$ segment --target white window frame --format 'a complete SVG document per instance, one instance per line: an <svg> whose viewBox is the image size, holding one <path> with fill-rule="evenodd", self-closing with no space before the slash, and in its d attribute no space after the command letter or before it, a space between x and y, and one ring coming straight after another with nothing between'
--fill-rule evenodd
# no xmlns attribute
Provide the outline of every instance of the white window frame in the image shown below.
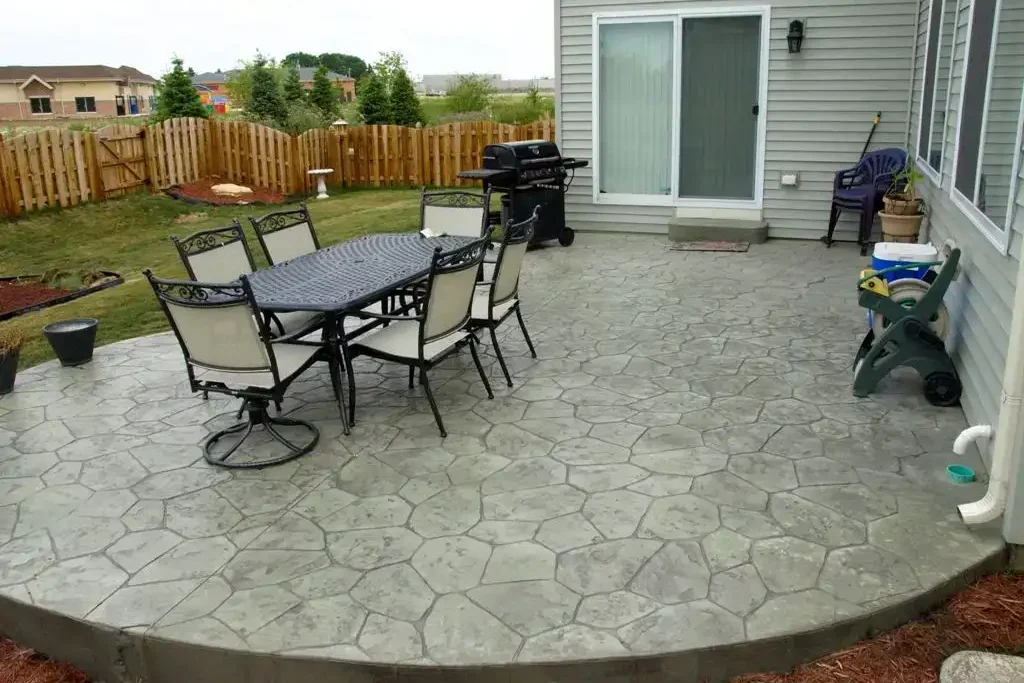
<svg viewBox="0 0 1024 683"><path fill-rule="evenodd" d="M1018 189L1022 139L1021 129L1024 124L1024 87L1019 112L1014 157L1011 169L1008 203L1005 223L1001 228L956 187L966 87L962 86L966 80L969 64L975 14L973 2L971 4L967 27L958 111L958 117L951 172L950 195L952 201L970 222L974 224L992 245L1003 255L1008 254L1012 233L1015 202ZM976 174L974 180L974 198L979 191L990 109L995 61L995 49L998 45L1000 20L1002 13L1002 0L996 0L991 41L989 48L989 60L982 114Z"/></svg>
<svg viewBox="0 0 1024 683"><path fill-rule="evenodd" d="M943 42L942 30L946 20L946 0L930 0L928 11L929 24L925 44L925 69L922 75L921 90L921 103L919 107L919 116L916 141L915 164L918 170L938 186L941 186L941 169L933 169L928 160L921 155L921 134L924 124L924 100L929 94L924 92L928 66L927 59L932 30L931 19L935 2L942 2L938 25L939 35L936 52L936 61L934 67L937 72L941 57ZM954 16L953 31L951 37L950 69L947 75L946 99L942 111L948 114L951 95L953 70L952 65L953 53L955 49L957 32L957 23ZM938 74L936 72L930 96L932 103L931 110L932 120L929 124L930 138L927 142L929 146L934 135L934 120L937 104ZM944 118L940 141L940 150L944 153L948 127ZM930 152L930 148L925 152Z"/></svg>
<svg viewBox="0 0 1024 683"><path fill-rule="evenodd" d="M32 96L28 97L29 113L33 116L49 116L53 115L53 104L52 97L48 96ZM32 100L47 100L49 103L49 111L44 111L36 112L32 111Z"/></svg>
<svg viewBox="0 0 1024 683"><path fill-rule="evenodd" d="M76 102L75 106L77 114L96 113L97 111L96 104L96 100L95 96L76 96L75 99ZM84 110L78 110L77 100L83 99L86 106ZM92 99L93 109L91 110L88 109L88 101Z"/></svg>
<svg viewBox="0 0 1024 683"><path fill-rule="evenodd" d="M592 156L593 174L592 197L594 204L609 205L657 206L690 208L761 209L763 204L767 109L768 101L768 74L770 51L771 7L767 5L704 5L671 10L650 10L594 13L592 20ZM730 16L758 16L761 20L758 90L758 104L753 199L679 198L680 131L681 127L681 44L683 20L690 18L713 18ZM652 195L605 193L600 192L601 165L600 152L600 26L605 24L671 22L674 26L672 123L671 188L669 195Z"/></svg>

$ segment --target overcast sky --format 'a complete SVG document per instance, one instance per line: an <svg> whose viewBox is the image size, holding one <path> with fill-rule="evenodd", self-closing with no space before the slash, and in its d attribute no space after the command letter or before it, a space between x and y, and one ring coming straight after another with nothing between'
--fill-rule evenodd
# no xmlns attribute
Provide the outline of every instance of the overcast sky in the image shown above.
<svg viewBox="0 0 1024 683"><path fill-rule="evenodd" d="M171 55L176 54L198 72L232 68L238 59L250 57L257 49L278 59L293 51L349 53L371 62L380 51L401 50L414 77L428 73L499 73L508 78L553 77L553 0L518 0L514 2L487 0L126 0L107 0L97 3L74 0L45 0L38 2L19 1L5 2L0 25L0 65L104 64L133 66L158 78L167 69ZM42 34L26 27L46 27Z"/></svg>

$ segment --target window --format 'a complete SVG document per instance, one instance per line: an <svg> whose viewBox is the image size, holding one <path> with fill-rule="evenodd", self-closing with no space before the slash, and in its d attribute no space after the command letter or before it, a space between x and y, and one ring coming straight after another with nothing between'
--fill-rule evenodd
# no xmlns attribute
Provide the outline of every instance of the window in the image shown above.
<svg viewBox="0 0 1024 683"><path fill-rule="evenodd" d="M595 203L627 205L760 208L763 183L765 88L769 10L766 6L719 7L713 5L660 12L599 12L594 19L594 62L593 133L594 167L593 195Z"/></svg>
<svg viewBox="0 0 1024 683"><path fill-rule="evenodd" d="M601 167L600 193L632 195L670 195L672 189L673 109L673 62L674 24L672 20L659 20L600 25L599 150Z"/></svg>
<svg viewBox="0 0 1024 683"><path fill-rule="evenodd" d="M150 95L149 97L148 95L149 107L153 111L156 107L156 96L154 95Z"/></svg>
<svg viewBox="0 0 1024 683"><path fill-rule="evenodd" d="M934 170L937 183L942 169L943 145L945 137L946 113L951 71L951 64L956 18L956 0L931 0L929 18L925 70L921 96L920 123L917 154L921 161L919 165L924 171Z"/></svg>
<svg viewBox="0 0 1024 683"><path fill-rule="evenodd" d="M96 112L95 97L76 97L75 99L76 113L87 113Z"/></svg>
<svg viewBox="0 0 1024 683"><path fill-rule="evenodd" d="M32 114L51 114L51 101L49 97L30 97L30 105Z"/></svg>
<svg viewBox="0 0 1024 683"><path fill-rule="evenodd" d="M1024 57L1020 50L1021 31L1013 29L1017 22L1006 18L1000 31L1001 8L1015 4L1004 0L974 0L969 26L956 148L952 195L955 202L995 245L1005 253L1009 242L1009 229L1016 186L1015 167L1019 165L1022 98L1022 74L1024 70ZM1004 14L1013 16L1015 9Z"/></svg>

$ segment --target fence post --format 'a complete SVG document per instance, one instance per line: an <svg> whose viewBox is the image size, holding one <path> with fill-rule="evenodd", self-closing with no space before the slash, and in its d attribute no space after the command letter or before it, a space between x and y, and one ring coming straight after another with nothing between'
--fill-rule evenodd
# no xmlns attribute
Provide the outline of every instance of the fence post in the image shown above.
<svg viewBox="0 0 1024 683"><path fill-rule="evenodd" d="M91 196L92 201L102 200L106 198L102 169L99 164L98 142L95 133L90 132L86 134L85 141L87 163L89 168Z"/></svg>
<svg viewBox="0 0 1024 683"><path fill-rule="evenodd" d="M15 189L13 166L8 156L8 152L2 135L0 135L0 215L8 215L16 218L20 213L19 201Z"/></svg>
<svg viewBox="0 0 1024 683"><path fill-rule="evenodd" d="M152 193L156 194L160 192L156 166L156 159L154 145L151 133L151 127L147 125L143 127L141 136L146 164L148 179Z"/></svg>

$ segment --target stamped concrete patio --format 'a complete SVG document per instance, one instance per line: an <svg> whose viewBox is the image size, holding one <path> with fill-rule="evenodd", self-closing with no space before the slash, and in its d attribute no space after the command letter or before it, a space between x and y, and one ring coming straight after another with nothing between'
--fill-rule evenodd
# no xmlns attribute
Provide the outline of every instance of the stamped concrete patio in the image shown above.
<svg viewBox="0 0 1024 683"><path fill-rule="evenodd" d="M420 391L407 390L405 368L358 360L359 409L353 433L343 437L324 367L294 384L286 409L317 423L324 434L314 454L285 465L254 472L221 471L204 464L199 445L236 405L222 399L199 400L188 391L179 347L169 334L99 348L93 364L76 370L47 364L21 374L16 392L0 400L0 593L9 598L131 633L233 650L426 665L504 664L661 654L803 632L911 600L1002 551L995 530L968 530L958 521L953 504L982 495L983 485L954 488L943 479L953 437L966 425L961 411L927 405L914 374L891 378L870 400L852 397L850 362L866 325L852 284L862 260L849 248L774 241L743 254L673 253L656 237L581 235L575 246L533 251L524 272L524 309L540 355L533 361L512 324L503 345L518 383L506 390L489 355L497 398L487 401L468 358L454 358L432 375L450 436L442 441Z"/></svg>

